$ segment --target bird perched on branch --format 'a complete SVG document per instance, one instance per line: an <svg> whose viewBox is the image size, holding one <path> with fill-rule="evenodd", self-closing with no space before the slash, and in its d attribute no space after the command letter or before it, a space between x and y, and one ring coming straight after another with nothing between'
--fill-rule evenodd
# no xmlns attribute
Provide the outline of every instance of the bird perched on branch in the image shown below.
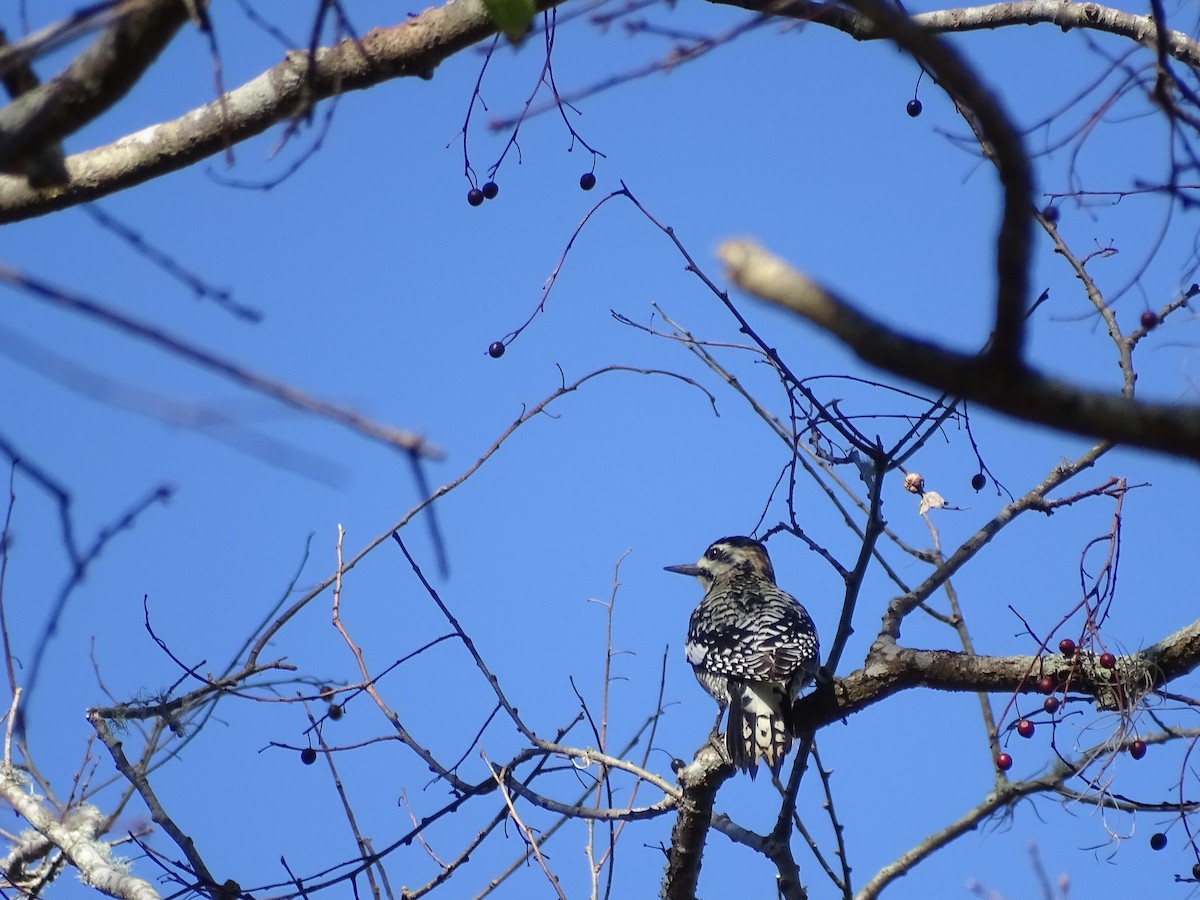
<svg viewBox="0 0 1200 900"><path fill-rule="evenodd" d="M819 645L814 623L804 606L777 586L773 567L764 544L745 536L723 537L711 544L697 563L664 567L667 571L697 577L706 593L691 615L684 652L700 684L720 704L717 725L725 709L730 710L724 740L730 762L754 778L761 758L777 777L784 757L789 751L795 734L791 713L792 704L801 689L815 676L819 666Z"/></svg>

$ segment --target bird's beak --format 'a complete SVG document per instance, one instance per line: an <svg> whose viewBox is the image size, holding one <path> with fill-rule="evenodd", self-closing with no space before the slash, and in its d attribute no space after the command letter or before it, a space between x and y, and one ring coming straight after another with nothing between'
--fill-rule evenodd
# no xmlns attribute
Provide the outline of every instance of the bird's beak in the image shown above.
<svg viewBox="0 0 1200 900"><path fill-rule="evenodd" d="M694 564L671 565L663 568L669 572L696 577L701 574L700 568Z"/></svg>

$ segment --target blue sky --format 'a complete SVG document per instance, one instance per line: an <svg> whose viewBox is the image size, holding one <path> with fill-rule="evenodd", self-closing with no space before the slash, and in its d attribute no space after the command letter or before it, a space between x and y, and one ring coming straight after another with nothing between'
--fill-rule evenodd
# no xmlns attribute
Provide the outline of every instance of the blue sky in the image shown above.
<svg viewBox="0 0 1200 900"><path fill-rule="evenodd" d="M220 179L271 179L313 135L271 157L280 129L236 148L233 170L219 158L104 200L99 206L265 317L253 326L194 296L76 209L4 228L0 261L86 294L256 370L430 438L446 455L424 471L433 486L456 479L523 410L602 365L667 369L696 380L717 397L718 417L701 391L669 377L615 372L593 380L521 428L474 477L436 504L451 571L439 577L424 517L403 536L532 727L549 735L579 709L571 678L595 711L601 698L606 600L623 553L613 626L616 656L608 725L616 748L653 712L666 647L666 709L648 765L669 778L671 756L691 758L714 714L682 657L683 630L700 588L661 567L695 559L713 538L754 528L788 452L741 400L679 345L618 323L609 311L657 325L653 304L705 340L741 343L736 324L663 235L622 197L605 204L576 241L543 312L497 361L485 349L528 318L579 220L622 181L721 285L716 245L749 234L876 315L962 349L979 346L988 330L997 190L992 169L947 139L966 130L933 84L921 83L922 116L905 115L919 70L891 46L862 44L820 28L761 28L695 63L581 100L573 125L603 154L592 193L576 185L593 162L553 113L527 121L496 177L501 195L476 210L466 204L460 132L483 57L462 52L427 81L405 80L342 98L323 148L273 191L230 189ZM98 784L110 771L82 715L87 706L161 692L181 674L143 629L145 595L155 631L180 660L219 673L292 583L301 591L331 574L339 523L348 556L390 529L422 496L404 456L200 371L155 349L6 289L0 323L5 438L72 493L72 520L84 542L161 483L176 491L110 544L72 597L29 708L31 748L41 770L61 790L82 766ZM271 745L304 746L307 720L297 704L229 701L157 776L160 795L219 875L255 886L284 879L279 857L306 875L355 853L327 772ZM819 737L857 884L987 795L993 775L974 697L913 691L824 730ZM1192 866L1181 824L1169 815L1132 817L1039 798L965 836L891 887L886 897L968 897L972 879L1011 898L1036 895L1027 847L1036 844L1052 877L1069 875L1073 895L1193 896L1172 879ZM1193 621L1194 465L1117 450L1072 486L1084 490L1116 474L1146 485L1126 497L1119 589L1104 639L1131 651ZM1015 612L1047 633L1078 600L1080 550L1110 526L1112 502L1095 501L1013 524L954 580L981 653L1032 653ZM1064 205L1060 231L1080 254L1111 244L1121 252L1090 264L1105 291L1136 282L1115 304L1126 329L1192 281L1193 216L1180 213L1146 268L1166 208L1160 199L1133 196L1115 204ZM1123 45L1039 26L956 38L1023 125L1036 122L1075 95ZM448 630L396 548L386 542L345 577L342 612L374 672ZM452 759L466 751L493 701L466 653L447 642L392 673L379 687L408 727ZM3 601L18 658L26 667L67 570L53 502L19 474ZM1052 295L1031 328L1031 358L1046 369L1116 390L1115 353L1071 274L1041 235L1032 285ZM337 756L363 832L385 847L409 828L402 791L419 817L439 808L447 794L403 747L384 741ZM125 103L68 142L70 152L98 145L210 99L213 79L205 41L186 31ZM1162 176L1167 162L1161 131L1134 100L1109 114L1077 158L1085 187L1100 191ZM1001 507L995 490L970 491L975 464L965 432L951 428L911 462L959 510L935 516L943 547L954 548ZM973 431L987 465L1017 494L1089 443L973 410ZM577 87L665 54L672 41L573 24L560 30L554 59L560 86ZM484 173L508 140L484 128L489 116L518 112L542 63L534 40L520 52L496 51L468 137L474 170ZM333 628L327 592L285 629L269 652L330 683L357 680L354 660ZM799 374L877 376L813 329L742 297L738 306ZM1184 310L1138 348L1139 393L1190 400L1196 324ZM841 607L838 575L800 543L770 543L781 584L805 602L829 642ZM656 894L670 821L632 824L618 846L615 897ZM772 896L769 865L712 833L700 892ZM229 86L274 64L282 53L227 3L213 11ZM1114 791L1155 801L1176 797L1183 750L1157 749L1138 764L1121 755L1111 770ZM837 511L806 481L797 493L806 532L847 563L857 548ZM523 848L512 827L485 844L442 896L473 896ZM201 429L120 407L99 376L164 397L180 417L217 409L226 422ZM841 675L860 662L894 587L878 570L869 574ZM765 831L774 814L769 783L735 779L717 802L744 826ZM546 846L569 897L587 896L585 831L571 825ZM647 12L661 26L716 34L745 18L735 10L686 5ZM722 348L717 355L775 413L787 414L779 383L747 353ZM340 746L389 734L387 723L364 696L325 735ZM497 808L492 799L429 831L438 855L451 858ZM912 545L928 546L929 532L896 478L884 494L888 524ZM1055 740L1087 746L1112 732L1113 721L1079 704ZM1047 727L1030 740L1009 739L1016 777L1039 773L1052 760ZM392 886L423 884L437 869L418 846L389 857ZM830 852L817 779L801 789L800 814ZM911 646L954 646L946 628L914 618L902 635ZM1068 153L1038 160L1041 191L1068 190ZM520 746L512 727L495 722L479 744L494 762ZM348 9L358 30L402 18L391 4L359 3ZM507 881L498 896L548 896L543 875L530 867ZM825 394L876 409L892 399L830 382ZM832 891L803 847L796 851L815 898ZM266 440L287 448L285 466L246 451ZM926 568L889 550L903 578L916 583ZM1167 850L1152 853L1145 838L1174 821ZM464 778L487 774L476 747L463 762ZM1064 123L1034 133L1032 147L1068 131ZM93 374L49 378L64 360ZM579 790L565 774L555 796L572 800ZM53 896L84 895L64 878ZM304 36L303 15L284 30Z"/></svg>

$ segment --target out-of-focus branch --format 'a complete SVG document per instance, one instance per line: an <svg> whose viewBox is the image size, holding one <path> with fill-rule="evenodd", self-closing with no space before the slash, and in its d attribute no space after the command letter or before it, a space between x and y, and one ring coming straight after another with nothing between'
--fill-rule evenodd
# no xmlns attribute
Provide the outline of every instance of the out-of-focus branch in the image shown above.
<svg viewBox="0 0 1200 900"><path fill-rule="evenodd" d="M718 248L732 281L748 293L800 315L832 334L867 362L905 378L972 400L1015 418L1066 431L1200 460L1200 407L1152 403L1090 389L1044 375L1026 366L1001 364L985 356L958 352L891 328L875 320L749 240L733 240Z"/></svg>
<svg viewBox="0 0 1200 900"><path fill-rule="evenodd" d="M7 106L0 110L0 168L9 169L15 161L35 157L44 149L77 130L119 101L137 82L188 19L190 3L204 3L208 0L131 0L112 13L112 20L99 36L62 71L44 84L23 91Z"/></svg>
<svg viewBox="0 0 1200 900"><path fill-rule="evenodd" d="M338 405L306 393L285 382L275 380L252 371L233 361L219 357L145 322L140 321L94 299L50 284L0 264L0 282L63 309L82 314L105 325L146 341L178 357L224 377L248 389L267 395L286 405L322 416L364 436L409 453L440 459L441 451L418 434L380 424L347 407Z"/></svg>
<svg viewBox="0 0 1200 900"><path fill-rule="evenodd" d="M32 189L23 178L0 175L0 222L18 221L91 200L177 170L220 152L310 108L314 103L346 91L366 89L391 79L408 76L429 78L440 62L496 32L482 0L458 0L425 10L399 25L371 29L365 36L318 50L313 58L305 51L291 51L279 64L219 98L172 121L153 125L108 145L68 157L66 165L70 180L65 185L43 190ZM562 0L538 0L539 9L550 9Z"/></svg>
<svg viewBox="0 0 1200 900"><path fill-rule="evenodd" d="M0 170L12 174L24 174L32 186L39 187L64 182L67 178L64 162L64 153L61 142L53 141L19 155L10 156L0 162ZM10 69L0 69L0 80L11 99L36 89L40 82L28 60L19 60ZM0 54L10 45L6 32L0 27ZM5 142L0 132L0 144Z"/></svg>
<svg viewBox="0 0 1200 900"><path fill-rule="evenodd" d="M995 245L996 280L993 331L983 354L1000 366L1021 367L1023 360L1031 253L1034 176L1022 137L998 97L969 62L947 42L914 21L890 3L879 0L847 0L850 6L870 17L886 38L911 55L950 97L979 140L982 150L995 166L1003 194Z"/></svg>

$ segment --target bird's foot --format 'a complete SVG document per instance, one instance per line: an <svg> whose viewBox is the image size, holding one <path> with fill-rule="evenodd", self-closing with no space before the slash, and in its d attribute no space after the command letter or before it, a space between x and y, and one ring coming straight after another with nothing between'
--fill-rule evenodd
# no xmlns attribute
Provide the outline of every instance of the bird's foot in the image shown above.
<svg viewBox="0 0 1200 900"><path fill-rule="evenodd" d="M725 736L718 729L714 727L707 740L708 745L715 751L724 765L734 765L729 753Z"/></svg>

